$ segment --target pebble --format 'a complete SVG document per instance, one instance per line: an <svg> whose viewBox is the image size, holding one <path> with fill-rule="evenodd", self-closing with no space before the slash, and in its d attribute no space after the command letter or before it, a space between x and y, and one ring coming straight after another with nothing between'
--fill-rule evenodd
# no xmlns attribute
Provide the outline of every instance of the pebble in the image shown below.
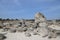
<svg viewBox="0 0 60 40"><path fill-rule="evenodd" d="M25 35L26 37L30 37L32 35L30 33L26 32L25 31Z"/></svg>

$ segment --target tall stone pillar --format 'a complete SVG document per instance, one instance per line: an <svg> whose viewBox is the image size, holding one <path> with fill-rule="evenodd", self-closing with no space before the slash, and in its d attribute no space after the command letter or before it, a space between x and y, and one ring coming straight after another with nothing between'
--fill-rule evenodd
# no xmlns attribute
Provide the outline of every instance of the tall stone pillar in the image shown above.
<svg viewBox="0 0 60 40"><path fill-rule="evenodd" d="M47 27L47 21L45 17L42 13L38 12L35 14L35 25L37 25L38 23L39 27L40 28L37 27L38 30L37 31L41 34L39 35L44 36L48 35L48 27L47 29L48 25Z"/></svg>

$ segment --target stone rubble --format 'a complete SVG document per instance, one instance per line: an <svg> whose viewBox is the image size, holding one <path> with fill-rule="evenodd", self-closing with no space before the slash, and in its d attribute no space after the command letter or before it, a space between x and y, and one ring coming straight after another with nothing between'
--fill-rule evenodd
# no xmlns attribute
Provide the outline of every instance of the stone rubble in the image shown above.
<svg viewBox="0 0 60 40"><path fill-rule="evenodd" d="M32 34L34 35L40 35L40 36L45 37L48 36L48 38L54 38L57 37L58 33L60 33L60 28L59 27L60 25L58 27L56 26L57 25L55 21L53 21L53 24L51 25L48 24L47 20L46 20L46 17L43 14L39 12L35 14L35 21L34 22L32 25L31 23L28 22L26 22L26 20L23 19L23 20L21 20L21 23L13 24L13 23L5 22L3 24L4 27L2 28L2 30L1 30L3 33L4 31L12 32L12 33L15 33L15 32L25 32L25 36L29 37L32 36ZM0 39L2 39L3 38L3 35L0 34ZM57 30L57 28L59 28L59 30ZM56 29L53 28L57 27ZM52 25L54 25L54 27ZM31 33L33 33L31 34ZM1 24L1 23L0 23ZM11 26L11 27L10 27ZM2 30L3 30L3 31Z"/></svg>
<svg viewBox="0 0 60 40"><path fill-rule="evenodd" d="M0 33L0 40L2 40L6 39L6 36L5 35Z"/></svg>

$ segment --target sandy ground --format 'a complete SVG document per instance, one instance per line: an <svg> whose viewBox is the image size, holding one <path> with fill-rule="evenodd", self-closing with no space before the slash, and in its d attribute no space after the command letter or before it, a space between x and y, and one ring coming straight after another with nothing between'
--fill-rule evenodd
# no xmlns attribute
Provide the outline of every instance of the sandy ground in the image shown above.
<svg viewBox="0 0 60 40"><path fill-rule="evenodd" d="M41 36L37 35L33 35L30 37L26 37L24 33L21 33L17 32L15 33L8 33L5 35L8 37L4 40L60 40L60 37L49 39L46 37L42 38Z"/></svg>

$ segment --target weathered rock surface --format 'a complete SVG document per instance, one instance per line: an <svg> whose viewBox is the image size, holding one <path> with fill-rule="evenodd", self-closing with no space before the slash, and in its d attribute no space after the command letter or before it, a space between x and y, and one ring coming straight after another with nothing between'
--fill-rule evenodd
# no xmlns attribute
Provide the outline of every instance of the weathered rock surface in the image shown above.
<svg viewBox="0 0 60 40"><path fill-rule="evenodd" d="M56 35L60 35L60 25L57 25L55 20L52 21L52 25L50 24L48 24L48 23L45 16L41 13L39 12L38 11L35 15L35 19L32 21L24 20L24 19L17 22L16 21L15 19L12 23L11 21L9 22L10 21L4 22L1 23L0 21L0 27L2 27L2 29L0 29L0 32L4 32L8 31L14 33L17 31L20 32L25 32L25 36L30 37L32 32L34 36L35 35L39 35L43 37L49 36L47 37L50 38L54 38L58 36ZM3 37L0 38L1 40L2 38Z"/></svg>
<svg viewBox="0 0 60 40"><path fill-rule="evenodd" d="M25 35L26 37L30 37L31 35L29 32L25 32Z"/></svg>
<svg viewBox="0 0 60 40"><path fill-rule="evenodd" d="M53 38L58 37L56 36L60 35L60 27L58 25L54 24L47 27L51 28L49 30L49 36Z"/></svg>
<svg viewBox="0 0 60 40"><path fill-rule="evenodd" d="M0 40L4 40L6 37L4 34L0 34Z"/></svg>
<svg viewBox="0 0 60 40"><path fill-rule="evenodd" d="M39 25L40 28L39 28L38 32L40 32L40 35L43 36L48 35L48 31L47 27L49 27L47 25L45 16L39 12L35 15L35 23Z"/></svg>

